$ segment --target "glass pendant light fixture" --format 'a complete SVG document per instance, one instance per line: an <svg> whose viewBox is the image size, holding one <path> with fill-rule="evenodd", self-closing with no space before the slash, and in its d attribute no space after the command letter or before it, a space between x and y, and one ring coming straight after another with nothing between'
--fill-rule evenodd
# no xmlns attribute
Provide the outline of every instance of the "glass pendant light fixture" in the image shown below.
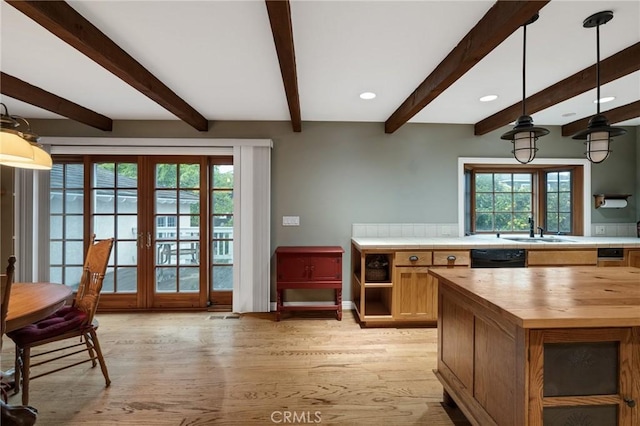
<svg viewBox="0 0 640 426"><path fill-rule="evenodd" d="M526 164L532 161L535 157L537 150L536 143L539 137L548 134L550 131L545 128L534 126L532 118L526 114L526 107L525 103L526 97L526 33L527 25L532 24L538 19L539 15L535 14L531 19L524 24L523 29L523 57L522 80L522 114L517 120L514 128L501 136L501 139L511 141L513 145L513 154L515 159L522 164Z"/></svg>
<svg viewBox="0 0 640 426"><path fill-rule="evenodd" d="M41 170L50 170L52 167L52 161L51 157L38 142L39 136L32 132L28 121L22 117L9 115L6 105L2 104L6 111L6 115L2 115L1 120L2 120L0 145L0 165L4 165L19 168Z"/></svg>
<svg viewBox="0 0 640 426"><path fill-rule="evenodd" d="M9 115L7 107L4 103L0 103L0 106L4 107L4 112L0 116L0 165L7 161L33 161L34 155L33 149L30 143L24 139L16 129L19 125L18 121L13 117Z"/></svg>
<svg viewBox="0 0 640 426"><path fill-rule="evenodd" d="M600 35L599 26L608 23L613 17L613 11L602 11L590 16L583 21L583 28L589 28L596 27L597 63L596 61L597 105L597 113L589 121L587 129L581 131L572 136L572 139L585 140L586 150L586 156L589 161L593 163L600 163L607 159L611 153L610 146L611 138L625 134L626 130L622 128L615 127L611 127L606 117L600 113Z"/></svg>

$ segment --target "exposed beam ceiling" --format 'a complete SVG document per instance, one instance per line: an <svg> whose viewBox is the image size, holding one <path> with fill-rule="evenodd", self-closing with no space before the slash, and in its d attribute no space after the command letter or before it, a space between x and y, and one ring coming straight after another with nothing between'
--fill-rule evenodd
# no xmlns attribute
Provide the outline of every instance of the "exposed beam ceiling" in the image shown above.
<svg viewBox="0 0 640 426"><path fill-rule="evenodd" d="M275 0L266 0L266 5L274 40L286 95L291 118L292 127L294 132L301 132L302 128L295 56L290 6L289 1Z"/></svg>
<svg viewBox="0 0 640 426"><path fill-rule="evenodd" d="M607 111L601 112L608 119L610 123L616 123L635 118L640 117L640 101L636 101ZM586 128L591 117L587 117L567 124L562 126L562 136L570 136Z"/></svg>
<svg viewBox="0 0 640 426"><path fill-rule="evenodd" d="M596 87L596 65L592 65L525 99L526 113L530 115L592 89ZM636 43L605 59L600 62L600 75L601 85L605 84L640 70L640 43ZM475 124L474 135L482 135L499 128L515 120L522 112L522 106L521 102L512 105Z"/></svg>
<svg viewBox="0 0 640 426"><path fill-rule="evenodd" d="M177 95L156 77L68 4L63 1L15 1L7 0L7 2L64 41L81 52L148 97L199 131L208 131L208 120Z"/></svg>
<svg viewBox="0 0 640 426"><path fill-rule="evenodd" d="M519 28L535 15L548 1L498 1L471 30L435 69L385 122L385 133L392 133L404 124L438 96Z"/></svg>
<svg viewBox="0 0 640 426"><path fill-rule="evenodd" d="M53 112L71 119L105 131L112 131L112 121L111 119L49 92L21 80L5 73L1 71L0 78L0 92L3 94L19 100Z"/></svg>

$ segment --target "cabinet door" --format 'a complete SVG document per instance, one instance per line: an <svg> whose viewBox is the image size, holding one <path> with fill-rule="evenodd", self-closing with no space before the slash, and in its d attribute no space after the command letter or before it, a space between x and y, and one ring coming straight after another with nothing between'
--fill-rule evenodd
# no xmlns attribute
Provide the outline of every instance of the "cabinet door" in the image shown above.
<svg viewBox="0 0 640 426"><path fill-rule="evenodd" d="M640 250L630 250L628 254L629 258L629 266L634 267L640 268Z"/></svg>
<svg viewBox="0 0 640 426"><path fill-rule="evenodd" d="M634 345L638 343L631 328L595 328L593 329L559 329L531 330L530 335L530 347L529 402L530 424L550 426L572 424L572 419L580 419L580 424L631 426L637 424L633 419L637 397L634 393L633 371Z"/></svg>
<svg viewBox="0 0 640 426"><path fill-rule="evenodd" d="M308 259L309 265L309 279L316 281L332 281L341 280L342 272L342 268L341 255L329 254L315 254Z"/></svg>
<svg viewBox="0 0 640 426"><path fill-rule="evenodd" d="M428 274L429 267L396 267L395 272L395 279L393 285L393 318L399 320L437 320L437 280Z"/></svg>
<svg viewBox="0 0 640 426"><path fill-rule="evenodd" d="M278 281L286 282L307 281L309 276L309 272L308 257L301 255L278 255L277 264L277 277Z"/></svg>

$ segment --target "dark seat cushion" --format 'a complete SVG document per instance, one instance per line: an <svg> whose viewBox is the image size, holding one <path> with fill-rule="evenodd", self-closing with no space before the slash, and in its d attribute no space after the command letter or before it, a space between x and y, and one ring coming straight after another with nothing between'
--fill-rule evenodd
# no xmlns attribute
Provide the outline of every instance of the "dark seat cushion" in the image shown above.
<svg viewBox="0 0 640 426"><path fill-rule="evenodd" d="M22 346L53 337L65 333L81 326L87 319L86 313L72 306L65 306L50 316L37 322L13 331L6 335L14 341L16 345Z"/></svg>

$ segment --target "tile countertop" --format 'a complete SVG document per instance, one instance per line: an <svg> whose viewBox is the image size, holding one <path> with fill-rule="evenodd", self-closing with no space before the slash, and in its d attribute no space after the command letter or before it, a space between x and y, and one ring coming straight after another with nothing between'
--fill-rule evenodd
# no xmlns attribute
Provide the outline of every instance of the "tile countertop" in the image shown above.
<svg viewBox="0 0 640 426"><path fill-rule="evenodd" d="M528 238L528 234L508 235L503 235L499 238L493 235L478 235L463 237L431 237L354 237L350 240L359 250L420 249L427 249L460 250L476 248L524 248L528 249L539 248L547 249L560 248L598 248L605 247L628 248L640 248L640 238L624 237L597 237L563 236L549 235L542 238L535 236L536 242L527 242L511 241L506 238ZM561 239L561 242L544 242L545 238Z"/></svg>

